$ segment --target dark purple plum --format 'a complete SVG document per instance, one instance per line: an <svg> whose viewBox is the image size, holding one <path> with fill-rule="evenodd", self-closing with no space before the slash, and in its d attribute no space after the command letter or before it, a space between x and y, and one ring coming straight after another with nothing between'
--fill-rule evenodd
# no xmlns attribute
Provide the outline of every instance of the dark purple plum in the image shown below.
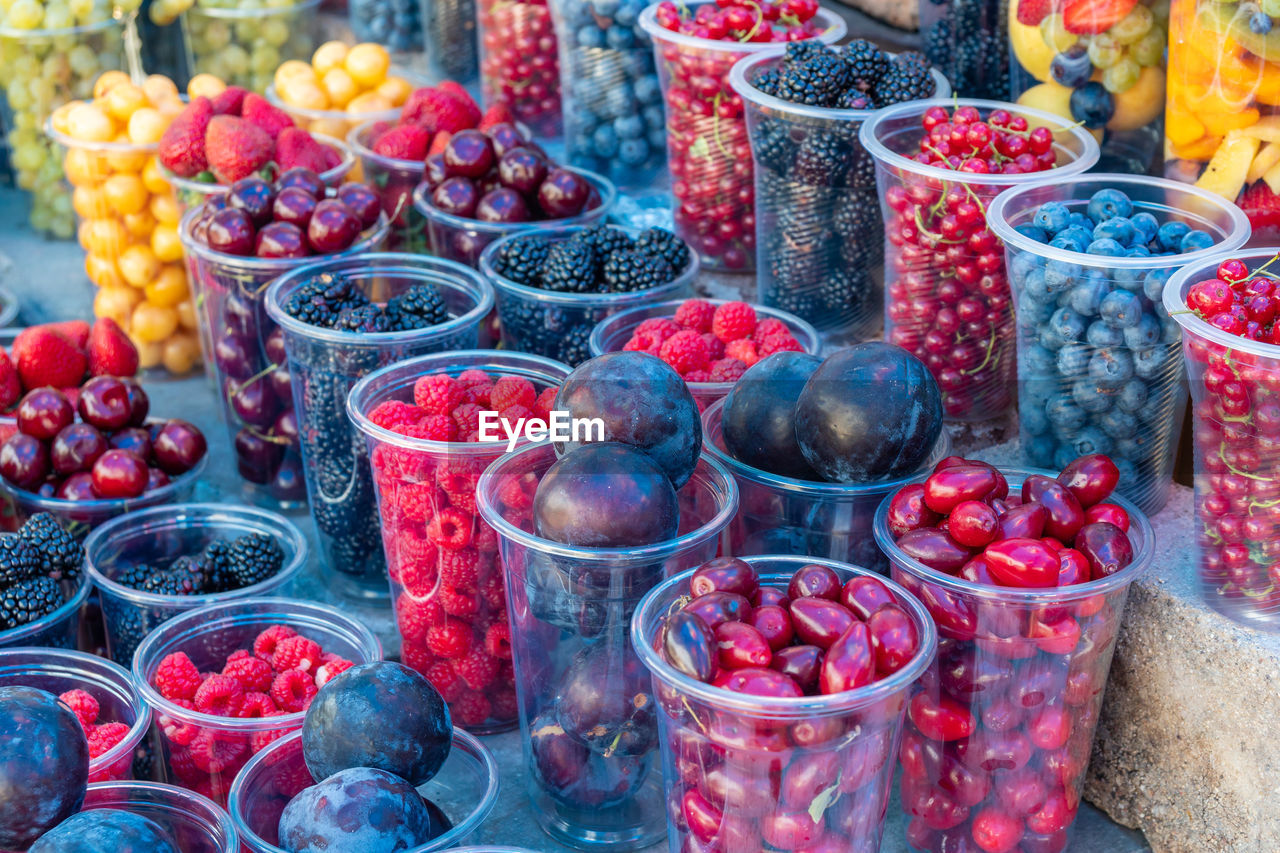
<svg viewBox="0 0 1280 853"><path fill-rule="evenodd" d="M87 423L73 423L59 432L51 445L50 458L53 469L59 474L66 475L89 471L97 460L109 449L106 439L98 429Z"/></svg>
<svg viewBox="0 0 1280 853"><path fill-rule="evenodd" d="M697 406L683 379L665 362L649 353L622 351L602 355L584 362L567 377L556 396L554 409L568 412L572 418L599 418L603 423L603 441L624 443L644 451L665 471L676 489L684 485L692 475L701 452L702 434ZM563 455L583 442L556 442L556 453Z"/></svg>
<svg viewBox="0 0 1280 853"><path fill-rule="evenodd" d="M530 212L523 196L514 189L499 187L486 192L476 206L475 218L484 222L507 223L524 222L530 220Z"/></svg>
<svg viewBox="0 0 1280 853"><path fill-rule="evenodd" d="M618 756L606 757L589 749L564 730L549 709L534 719L529 727L534 778L551 797L572 808L608 808L625 802L644 784L650 764L644 757Z"/></svg>
<svg viewBox="0 0 1280 853"><path fill-rule="evenodd" d="M443 833L447 828L438 824L423 798L411 784L393 774L374 768L358 767L337 773L302 791L285 807L278 825L280 844L289 853L318 853L336 850L358 850L362 853L393 853L416 848Z"/></svg>
<svg viewBox="0 0 1280 853"><path fill-rule="evenodd" d="M538 204L549 220L574 216L583 210L587 203L592 188L588 182L576 173L563 168L556 168L551 170L538 188L537 197Z"/></svg>
<svg viewBox="0 0 1280 853"><path fill-rule="evenodd" d="M558 704L557 719L563 729L602 756L642 756L657 745L657 730L651 677L627 646L613 647L604 642L586 647L576 655L561 682Z"/></svg>
<svg viewBox="0 0 1280 853"><path fill-rule="evenodd" d="M38 488L49 472L50 465L49 454L45 444L32 436L21 433L15 433L8 438L0 448L0 475L21 489L32 490Z"/></svg>
<svg viewBox="0 0 1280 853"><path fill-rule="evenodd" d="M144 816L121 810L107 808L84 811L72 816L44 835L31 847L29 853L179 853L171 837L158 823Z"/></svg>
<svg viewBox="0 0 1280 853"><path fill-rule="evenodd" d="M182 474L194 467L204 456L207 449L206 439L198 428L184 420L170 419L162 425L158 432L153 436L153 451L157 465L168 474L174 475Z"/></svg>
<svg viewBox="0 0 1280 853"><path fill-rule="evenodd" d="M85 797L88 779L89 753L86 736L74 713L52 694L29 687L0 687L0 850L25 850L42 835L79 810Z"/></svg>
<svg viewBox="0 0 1280 853"><path fill-rule="evenodd" d="M746 371L729 392L723 405L721 422L725 446L731 456L752 467L783 476L807 480L820 480L801 452L795 434L795 404L809 378L822 362L817 356L796 352L779 352L762 359Z"/></svg>
<svg viewBox="0 0 1280 853"><path fill-rule="evenodd" d="M474 182L464 177L450 177L442 182L433 189L430 197L432 205L444 213L469 218L474 214L480 198L480 194Z"/></svg>
<svg viewBox="0 0 1280 853"><path fill-rule="evenodd" d="M498 175L503 185L526 195L534 194L547 175L547 163L544 157L526 147L516 147L504 153L498 163Z"/></svg>
<svg viewBox="0 0 1280 853"><path fill-rule="evenodd" d="M234 182L229 188L226 196L229 207L243 210L250 218L255 227L260 228L272 220L275 193L268 181L255 177L247 177Z"/></svg>
<svg viewBox="0 0 1280 853"><path fill-rule="evenodd" d="M452 745L452 720L443 698L427 679L414 670L394 662L380 661L355 666L323 685L312 702L304 720L302 740L305 761L314 778L324 778L350 768L365 767L382 769L419 786L433 778L447 759Z"/></svg>

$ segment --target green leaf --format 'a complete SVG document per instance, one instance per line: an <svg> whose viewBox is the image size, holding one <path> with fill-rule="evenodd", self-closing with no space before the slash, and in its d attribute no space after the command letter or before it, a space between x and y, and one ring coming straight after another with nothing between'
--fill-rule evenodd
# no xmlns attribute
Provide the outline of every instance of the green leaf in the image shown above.
<svg viewBox="0 0 1280 853"><path fill-rule="evenodd" d="M708 158L710 154L710 146L705 137L706 136L699 136L690 148L690 155L695 158L704 159Z"/></svg>
<svg viewBox="0 0 1280 853"><path fill-rule="evenodd" d="M840 796L839 786L842 775L842 770L832 785L818 794L811 803L808 809L808 815L815 824L821 823L825 812L829 808L837 801Z"/></svg>

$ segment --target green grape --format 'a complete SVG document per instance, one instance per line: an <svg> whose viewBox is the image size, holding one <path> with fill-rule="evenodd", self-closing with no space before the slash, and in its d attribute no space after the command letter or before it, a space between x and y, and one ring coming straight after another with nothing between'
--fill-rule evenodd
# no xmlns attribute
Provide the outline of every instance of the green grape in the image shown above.
<svg viewBox="0 0 1280 853"><path fill-rule="evenodd" d="M19 112L28 110L34 102L27 85L23 79L13 79L6 88L6 96L9 107L14 111Z"/></svg>
<svg viewBox="0 0 1280 853"><path fill-rule="evenodd" d="M39 28L44 18L44 10L36 0L15 0L5 18L5 25L17 29L27 30Z"/></svg>
<svg viewBox="0 0 1280 853"><path fill-rule="evenodd" d="M285 20L277 18L263 22L261 33L262 42L272 47L278 47L286 43L289 38L289 27Z"/></svg>
<svg viewBox="0 0 1280 853"><path fill-rule="evenodd" d="M251 60L252 71L256 79L266 75L270 77L274 75L274 71L281 63L279 52L274 47L264 46L254 51Z"/></svg>
<svg viewBox="0 0 1280 853"><path fill-rule="evenodd" d="M232 77L239 77L245 74L249 70L250 59L248 53L239 45L230 45L223 53L222 58Z"/></svg>
<svg viewBox="0 0 1280 853"><path fill-rule="evenodd" d="M69 28L75 26L76 20L69 7L63 6L59 7L49 6L45 8L43 26L50 29L56 29Z"/></svg>
<svg viewBox="0 0 1280 853"><path fill-rule="evenodd" d="M1063 52L1078 40L1077 36L1067 31L1063 23L1063 18L1061 14L1053 14L1045 17L1039 25L1042 38L1046 45L1053 48L1057 52Z"/></svg>
<svg viewBox="0 0 1280 853"><path fill-rule="evenodd" d="M1088 49L1089 59L1096 68L1105 69L1109 68L1118 62L1125 52L1114 40L1105 33L1094 37L1090 42Z"/></svg>
<svg viewBox="0 0 1280 853"><path fill-rule="evenodd" d="M1102 79L1103 86L1113 94L1118 94L1128 90L1137 82L1141 72L1139 64L1131 57L1125 56L1103 72Z"/></svg>
<svg viewBox="0 0 1280 853"><path fill-rule="evenodd" d="M1128 49L1130 54L1141 66L1156 66L1162 63L1165 55L1166 37L1162 28L1154 27Z"/></svg>
<svg viewBox="0 0 1280 853"><path fill-rule="evenodd" d="M1167 29L1171 11L1171 0L1157 0L1151 6L1154 17L1161 27Z"/></svg>
<svg viewBox="0 0 1280 853"><path fill-rule="evenodd" d="M1151 30L1154 22L1154 16L1146 6L1138 5L1123 19L1111 27L1108 34L1121 44L1128 45L1135 42Z"/></svg>
<svg viewBox="0 0 1280 853"><path fill-rule="evenodd" d="M203 32L202 44L209 50L219 50L231 43L232 35L230 27L224 22L219 20L212 20Z"/></svg>

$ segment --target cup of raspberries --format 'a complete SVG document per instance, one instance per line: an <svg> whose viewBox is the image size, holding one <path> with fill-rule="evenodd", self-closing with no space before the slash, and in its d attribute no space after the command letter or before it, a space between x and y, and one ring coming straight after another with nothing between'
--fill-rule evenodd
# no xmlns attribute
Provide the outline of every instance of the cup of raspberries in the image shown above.
<svg viewBox="0 0 1280 853"><path fill-rule="evenodd" d="M866 569L800 556L745 557L719 557L662 583L645 597L632 620L632 644L653 677L667 785L668 835L670 849L731 849L763 842L778 850L878 850L896 762L894 751L913 684L931 664L937 633L926 609L902 587Z"/></svg>
<svg viewBox="0 0 1280 853"><path fill-rule="evenodd" d="M1154 534L1139 508L1114 494L1121 472L1105 455L1087 455L1072 461L1059 473L1003 468L954 456L941 461L932 473L887 497L876 514L875 539L892 564L892 578L921 600L939 629L939 653L929 670L913 687L900 749L900 799L907 821L906 838L912 849L930 850L971 841L982 850L1065 849L1076 814L1129 585L1148 569L1154 553Z"/></svg>
<svg viewBox="0 0 1280 853"><path fill-rule="evenodd" d="M813 40L788 43L782 56L762 53L734 65L729 81L743 102L755 176L755 223L758 299L762 305L786 310L850 343L877 337L882 319L882 291L873 276L883 262L882 226L873 159L857 141L859 127L872 110L915 99L951 96L950 86L920 53L890 54L865 39L857 39L836 48Z"/></svg>
<svg viewBox="0 0 1280 853"><path fill-rule="evenodd" d="M17 532L0 535L0 648L17 647L45 647L76 648L79 640L80 612L92 589L90 580L83 567L84 548L53 514L41 512L27 519Z"/></svg>
<svg viewBox="0 0 1280 853"><path fill-rule="evenodd" d="M949 420L973 422L1002 418L1011 406L1016 377L1014 312L1002 243L987 224L987 206L1005 189L1043 180L1068 178L1090 169L1099 157L1097 142L1087 130L1046 112L994 101L955 99L916 101L882 109L861 125L858 139L875 160L885 239L885 338L923 359L939 383Z"/></svg>

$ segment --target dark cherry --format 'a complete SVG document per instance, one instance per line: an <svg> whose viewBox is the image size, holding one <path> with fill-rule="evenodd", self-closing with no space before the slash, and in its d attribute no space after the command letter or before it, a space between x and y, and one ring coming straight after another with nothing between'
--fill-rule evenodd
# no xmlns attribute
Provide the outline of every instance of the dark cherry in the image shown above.
<svg viewBox="0 0 1280 853"><path fill-rule="evenodd" d="M267 427L273 422L278 412L278 404L276 396L271 392L266 377L259 377L248 382L228 384L228 396L232 409L241 422L260 427Z"/></svg>
<svg viewBox="0 0 1280 853"><path fill-rule="evenodd" d="M318 202L316 197L306 190L299 187L290 187L280 191L273 203L272 214L276 222L293 224L300 229L305 229L309 223Z"/></svg>
<svg viewBox="0 0 1280 853"><path fill-rule="evenodd" d="M814 564L810 564L802 567L795 572L789 583L787 593L792 602L803 597L815 597L834 601L840 596L841 583L837 574L830 567Z"/></svg>
<svg viewBox="0 0 1280 853"><path fill-rule="evenodd" d="M264 352L269 362L274 365L282 365L286 363L287 355L283 328L275 327L268 335L264 344Z"/></svg>
<svg viewBox="0 0 1280 853"><path fill-rule="evenodd" d="M1077 458L1067 465L1058 476L1057 480L1069 489L1082 508L1086 509L1106 499L1116 488L1119 478L1119 471L1114 462L1105 455L1096 454Z"/></svg>
<svg viewBox="0 0 1280 853"><path fill-rule="evenodd" d="M908 704L908 714L912 722L925 738L936 741L953 741L968 737L974 732L976 721L967 706L945 696L935 697L926 692L918 692Z"/></svg>
<svg viewBox="0 0 1280 853"><path fill-rule="evenodd" d="M773 654L770 667L791 677L807 693L815 691L818 685L818 679L824 654L822 649L813 645L797 645L778 650Z"/></svg>
<svg viewBox="0 0 1280 853"><path fill-rule="evenodd" d="M128 393L130 408L129 427L140 427L145 424L149 411L149 397L139 383L129 378L122 379Z"/></svg>
<svg viewBox="0 0 1280 853"><path fill-rule="evenodd" d="M528 143L521 132L513 123L503 122L494 125L486 131L491 141L496 155L500 158L508 151L518 147L530 147Z"/></svg>
<svg viewBox="0 0 1280 853"><path fill-rule="evenodd" d="M587 202L591 184L577 174L564 168L556 168L551 170L538 188L537 199L539 206L549 219L555 219L575 216L583 210Z"/></svg>
<svg viewBox="0 0 1280 853"><path fill-rule="evenodd" d="M337 199L347 206L360 221L361 231L370 228L377 223L381 210L380 198L368 185L359 183L342 184L337 191Z"/></svg>
<svg viewBox="0 0 1280 853"><path fill-rule="evenodd" d="M226 195L229 207L244 210L256 227L261 227L271 221L275 193L269 183L257 177L247 177L232 183Z"/></svg>
<svg viewBox="0 0 1280 853"><path fill-rule="evenodd" d="M474 214L481 196L475 185L470 179L463 177L450 177L435 187L431 194L431 204L442 212L470 219Z"/></svg>
<svg viewBox="0 0 1280 853"><path fill-rule="evenodd" d="M790 601L789 612L796 636L802 643L815 645L825 650L832 646L856 621L851 613L843 606L835 602L818 598L800 598Z"/></svg>
<svg viewBox="0 0 1280 853"><path fill-rule="evenodd" d="M49 471L49 455L45 443L30 435L22 433L15 433L8 438L0 448L0 476L21 489L34 490L43 482Z"/></svg>
<svg viewBox="0 0 1280 853"><path fill-rule="evenodd" d="M138 497L145 491L149 476L146 462L129 452L123 450L111 449L102 454L94 464L92 471L92 482L94 491L102 498L109 499Z"/></svg>
<svg viewBox="0 0 1280 853"><path fill-rule="evenodd" d="M982 500L997 489L999 473L988 467L974 464L948 467L932 473L924 484L924 503L930 510L945 515L965 500Z"/></svg>
<svg viewBox="0 0 1280 853"><path fill-rule="evenodd" d="M544 157L526 147L516 147L504 153L498 162L498 176L503 185L526 195L533 195L547 175L548 167Z"/></svg>
<svg viewBox="0 0 1280 853"><path fill-rule="evenodd" d="M53 469L59 474L66 475L89 471L97 460L108 450L107 441L98 429L87 423L73 423L58 433L51 446L50 457Z"/></svg>
<svg viewBox="0 0 1280 853"><path fill-rule="evenodd" d="M962 502L954 508L948 518L948 533L960 544L968 548L980 548L991 542L999 534L999 520L995 511L990 505L981 501L971 500Z"/></svg>
<svg viewBox="0 0 1280 853"><path fill-rule="evenodd" d="M1023 504L1035 502L1044 506L1048 512L1048 519L1044 531L1046 535L1051 536L1063 542L1070 542L1085 523L1085 512L1074 495L1068 488L1058 481L1042 475L1031 475L1024 480L1021 492Z"/></svg>
<svg viewBox="0 0 1280 853"><path fill-rule="evenodd" d="M506 188L498 188L485 193L476 206L475 217L478 221L504 223L526 222L531 218L528 206L523 196L515 190Z"/></svg>
<svg viewBox="0 0 1280 853"><path fill-rule="evenodd" d="M1133 560L1134 554L1132 545L1126 533L1118 527L1107 522L1096 522L1083 526L1075 538L1074 546L1087 560L1094 580L1114 574L1129 565Z"/></svg>
<svg viewBox="0 0 1280 853"><path fill-rule="evenodd" d="M762 606L771 605L786 608L790 601L783 590L772 587L762 586L757 589L754 595L750 596L751 603L755 606Z"/></svg>
<svg viewBox="0 0 1280 853"><path fill-rule="evenodd" d="M877 610L886 605L895 603L895 598L888 588L880 580L867 576L858 576L847 581L841 589L839 601L859 619L865 622Z"/></svg>
<svg viewBox="0 0 1280 853"><path fill-rule="evenodd" d="M888 511L887 520L890 531L896 536L901 536L911 530L932 526L941 520L941 516L929 509L924 502L924 484L911 484L897 491L891 499Z"/></svg>
<svg viewBox="0 0 1280 853"><path fill-rule="evenodd" d="M75 420L75 410L71 403L63 393L52 387L41 387L28 392L19 402L16 413L16 418L19 431L42 441L50 440Z"/></svg>
<svg viewBox="0 0 1280 853"><path fill-rule="evenodd" d="M171 481L167 474L157 468L148 468L148 478L145 491L148 493L165 486L169 485Z"/></svg>
<svg viewBox="0 0 1280 853"><path fill-rule="evenodd" d="M271 433L274 437L287 441L292 447L297 447L299 439L298 424L295 410L291 408L281 413L272 426Z"/></svg>
<svg viewBox="0 0 1280 853"><path fill-rule="evenodd" d="M747 598L737 594L717 591L696 597L683 608L684 612L695 614L712 630L721 623L727 621L743 621L751 617L752 608Z"/></svg>
<svg viewBox="0 0 1280 853"><path fill-rule="evenodd" d="M746 561L732 557L717 557L705 563L693 572L689 582L690 592L694 597L717 591L734 593L751 599L758 587L758 581L754 570Z"/></svg>
<svg viewBox="0 0 1280 853"><path fill-rule="evenodd" d="M433 189L449 177L446 170L442 153L436 153L428 156L424 162L424 178L429 188Z"/></svg>
<svg viewBox="0 0 1280 853"><path fill-rule="evenodd" d="M80 390L77 407L83 421L105 432L111 432L125 427L131 421L132 409L128 389L124 382L114 377L104 376L96 376L84 383Z"/></svg>
<svg viewBox="0 0 1280 853"><path fill-rule="evenodd" d="M288 367L280 367L271 371L266 378L267 383L271 393L275 399L286 405L292 401L291 375Z"/></svg>
<svg viewBox="0 0 1280 853"><path fill-rule="evenodd" d="M153 452L157 466L172 476L184 473L192 468L204 457L207 447L205 438L199 429L186 421L178 419L171 419L164 423L153 437Z"/></svg>
<svg viewBox="0 0 1280 853"><path fill-rule="evenodd" d="M246 379L255 373L256 360L250 339L225 326L220 334L215 334L214 351L213 355L215 362L224 375L234 379Z"/></svg>
<svg viewBox="0 0 1280 853"><path fill-rule="evenodd" d="M265 438L246 426L236 433L233 443L236 455L237 469L241 477L249 482L261 485L270 484L278 469L286 448L284 444Z"/></svg>
<svg viewBox="0 0 1280 853"><path fill-rule="evenodd" d="M314 198L318 200L323 199L326 193L326 188L322 179L314 171L301 167L295 167L285 171L277 180L277 187L278 191L290 188L298 188L307 192Z"/></svg>
<svg viewBox="0 0 1280 853"><path fill-rule="evenodd" d="M449 140L444 149L443 156L446 171L449 176L459 176L471 178L479 178L484 175L493 167L496 157L493 143L483 131L471 129L456 131Z"/></svg>
<svg viewBox="0 0 1280 853"><path fill-rule="evenodd" d="M256 256L262 258L300 258L310 256L310 251L307 241L302 230L299 226L289 222L272 222L260 230L256 235L255 248Z"/></svg>
<svg viewBox="0 0 1280 853"><path fill-rule="evenodd" d="M318 254L332 254L344 251L354 243L360 232L360 221L350 209L336 199L326 199L318 203L307 228L307 241L313 251Z"/></svg>
<svg viewBox="0 0 1280 853"><path fill-rule="evenodd" d="M139 458L145 461L150 459L152 447L151 439L149 430L137 427L130 427L118 431L109 438L110 448L122 450L132 453Z"/></svg>
<svg viewBox="0 0 1280 853"><path fill-rule="evenodd" d="M700 616L686 610L675 612L666 622L663 634L663 649L667 662L680 671L700 681L707 682L715 675L717 667L714 635Z"/></svg>
<svg viewBox="0 0 1280 853"><path fill-rule="evenodd" d="M56 489L55 496L60 499L72 501L86 501L99 499L93 488L93 477L88 471L73 474L65 479Z"/></svg>
<svg viewBox="0 0 1280 853"><path fill-rule="evenodd" d="M776 652L789 646L792 641L794 634L790 617L786 609L777 605L763 605L754 607L748 622L753 627L764 637L772 650Z"/></svg>
<svg viewBox="0 0 1280 853"><path fill-rule="evenodd" d="M1057 587L1060 564L1056 551L1037 539L1015 538L992 543L983 553L986 564L994 577L1001 585L1029 588Z"/></svg>
<svg viewBox="0 0 1280 853"><path fill-rule="evenodd" d="M238 256L248 256L253 255L255 231L252 221L246 212L237 208L228 208L217 212L210 219L207 231L207 240L209 248L215 251Z"/></svg>

